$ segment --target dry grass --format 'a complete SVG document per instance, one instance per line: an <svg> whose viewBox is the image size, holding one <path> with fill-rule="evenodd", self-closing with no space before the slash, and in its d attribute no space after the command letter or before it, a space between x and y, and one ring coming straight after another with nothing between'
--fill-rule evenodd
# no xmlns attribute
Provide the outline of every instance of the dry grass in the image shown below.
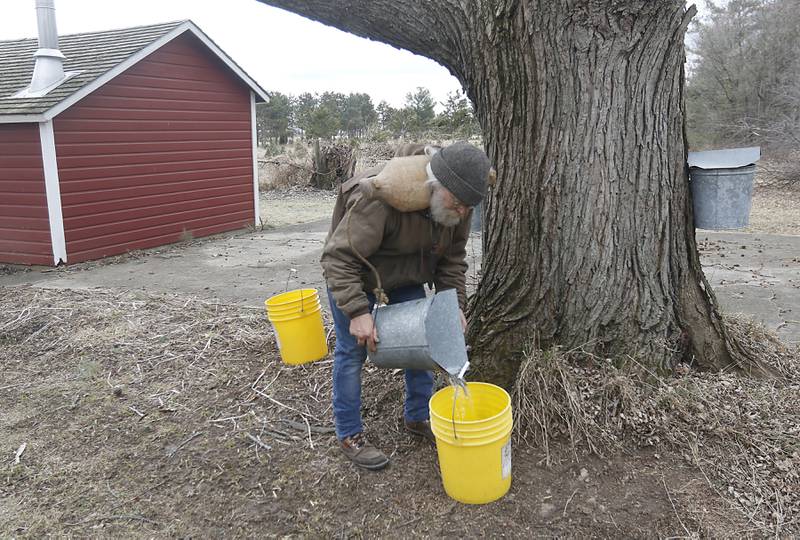
<svg viewBox="0 0 800 540"><path fill-rule="evenodd" d="M581 452L593 452L601 455L641 448L677 453L701 470L710 488L729 501L731 508L740 512L748 525L741 533L775 536L800 534L800 352L788 350L763 327L745 319L729 320L729 327L743 345L786 378L759 381L726 373L696 373L684 365L674 378L667 380L653 378L643 380L615 367L612 363L575 351L535 350L527 354L521 367L513 394L516 421L515 432L516 441L544 449L548 463L564 455L561 449L566 441L576 459Z"/></svg>
<svg viewBox="0 0 800 540"><path fill-rule="evenodd" d="M800 381L800 348L791 349L773 332L764 327L764 325L743 314L731 314L725 316L726 325L729 333L739 345L749 358L757 358L777 375L791 381Z"/></svg>
<svg viewBox="0 0 800 540"><path fill-rule="evenodd" d="M792 189L782 189L771 187L756 186L753 196L749 225L744 232L757 234L758 233L800 235L800 182Z"/></svg>
<svg viewBox="0 0 800 540"><path fill-rule="evenodd" d="M262 190L283 189L294 186L307 186L313 173L313 166L310 158L306 156L300 157L289 155L278 155L280 156L268 157L259 160L259 188Z"/></svg>
<svg viewBox="0 0 800 540"><path fill-rule="evenodd" d="M296 188L284 190L274 190L263 193L260 199L260 214L262 222L266 228L274 228L329 219L332 214L336 198L336 192L319 190L312 188Z"/></svg>
<svg viewBox="0 0 800 540"><path fill-rule="evenodd" d="M326 435L324 419L319 432L310 430L325 409L310 394L302 405L278 385L294 376L279 364L265 362L274 346L260 310L204 303L175 296L147 296L130 292L37 290L32 288L0 289L0 350L4 355L0 402L4 447L28 445L19 465L5 461L0 467L0 498L16 504L18 511L0 512L0 531L32 537L55 533L130 536L158 530L163 534L213 534L214 526L204 521L204 504L197 504L193 524L180 524L180 504L171 485L186 486L179 498L207 497L209 506L226 504L207 487L215 482L231 482L225 497L242 509L251 504L252 489L264 489L251 482L252 462L239 472L234 458L241 452L254 452L256 467L270 468L267 447L303 447ZM241 516L234 512L225 521L227 530L233 530ZM19 530L3 529L12 522Z"/></svg>
<svg viewBox="0 0 800 540"><path fill-rule="evenodd" d="M359 473L338 454L330 420L331 361L293 368L280 363L269 327L261 310L207 303L175 295L158 296L132 292L55 290L19 287L0 289L0 424L3 459L0 469L0 537L50 536L134 537L256 535L333 537L436 536L455 534L466 536L547 536L661 537L697 533L713 536L752 528L751 534L797 532L798 413L797 384L743 380L730 375L689 375L660 383L635 383L611 365L580 367L559 352L530 354L515 396L516 433L513 492L497 503L476 507L452 504L443 492L434 449L404 434L398 421L402 414L403 377L367 365L364 371L363 418L372 440L392 456L392 468L380 474ZM742 513L731 519L722 499ZM695 508L708 508L718 519L696 514ZM545 452L518 443L545 445ZM13 455L25 445L18 464Z"/></svg>
<svg viewBox="0 0 800 540"><path fill-rule="evenodd" d="M795 151L787 153L783 156L760 160L757 166L756 187L763 187L781 189L788 191L800 192L800 152Z"/></svg>
<svg viewBox="0 0 800 540"><path fill-rule="evenodd" d="M0 537L74 536L119 538L256 536L275 537L387 537L399 531L412 536L440 536L448 531L485 537L503 525L522 537L538 516L515 518L528 503L524 495L484 507L456 507L442 491L434 448L408 435L401 429L403 376L365 366L362 417L372 441L391 455L393 466L377 475L357 470L338 453L331 421L331 360L293 368L280 362L270 328L262 310L206 303L187 297L106 290L77 291L20 287L0 289L0 434ZM576 526L570 513L564 521L545 526L557 532ZM631 531L652 530L651 522L622 525ZM521 484L528 475L523 463L516 465ZM591 519L579 513L584 527L598 527ZM17 464L12 457L23 444L26 448ZM672 531L668 514L658 525Z"/></svg>

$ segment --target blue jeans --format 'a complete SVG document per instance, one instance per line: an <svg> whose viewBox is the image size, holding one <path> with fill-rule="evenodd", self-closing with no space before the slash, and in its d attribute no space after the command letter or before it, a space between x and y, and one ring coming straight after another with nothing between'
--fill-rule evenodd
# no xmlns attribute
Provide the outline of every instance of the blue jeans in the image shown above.
<svg viewBox="0 0 800 540"><path fill-rule="evenodd" d="M328 295L335 326L336 340L334 352L333 381L333 407L337 437L341 440L363 431L361 415L361 371L367 356L366 348L358 345L356 339L349 331L350 318L338 308L329 290ZM406 392L404 410L404 419L414 422L429 420L428 403L433 392L434 377L431 371L404 369ZM390 303L396 303L424 298L426 294L423 285L413 285L398 288L388 292ZM367 293L370 303L374 305L374 295Z"/></svg>

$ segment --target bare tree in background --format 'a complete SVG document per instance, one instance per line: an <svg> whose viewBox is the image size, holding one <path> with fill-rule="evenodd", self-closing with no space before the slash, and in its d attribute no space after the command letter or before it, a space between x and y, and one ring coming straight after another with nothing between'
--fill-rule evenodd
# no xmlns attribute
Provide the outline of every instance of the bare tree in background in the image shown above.
<svg viewBox="0 0 800 540"><path fill-rule="evenodd" d="M703 369L744 368L749 359L728 334L701 268L695 242L688 186L684 124L683 36L695 9L686 10L684 0L515 0L471 0L430 2L423 0L260 0L357 35L381 41L433 59L458 78L475 107L490 158L497 168L498 181L485 203L483 275L472 301L468 333L475 367L482 378L508 385L514 378L522 350L537 337L541 346L581 347L596 354L616 358L635 357L649 369L667 372L681 359L693 358Z"/></svg>
<svg viewBox="0 0 800 540"><path fill-rule="evenodd" d="M724 4L708 2L709 16L694 26L695 44L692 51L696 56L695 66L688 87L689 127L692 146L697 148L757 144L765 147L771 154L780 156L800 149L800 6L796 0L731 0Z"/></svg>

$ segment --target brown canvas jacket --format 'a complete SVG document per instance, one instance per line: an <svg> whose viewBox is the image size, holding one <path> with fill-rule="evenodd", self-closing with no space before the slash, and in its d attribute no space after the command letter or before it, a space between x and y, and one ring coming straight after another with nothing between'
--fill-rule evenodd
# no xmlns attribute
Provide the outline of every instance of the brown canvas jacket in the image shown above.
<svg viewBox="0 0 800 540"><path fill-rule="evenodd" d="M342 184L334 209L331 226L323 251L321 262L327 285L340 309L351 318L369 312L371 307L364 291L372 291L377 286L372 272L360 261L353 248L375 266L381 277L383 289L388 292L398 287L415 284L432 284L437 291L453 288L457 290L460 306L464 309L466 298L465 286L467 265L466 260L466 246L470 229L472 211L456 227L443 227L431 219L427 210L418 212L401 212L378 200L365 200L358 184L360 179L378 174L382 167L377 167L363 172ZM350 212L350 236L352 248L348 239L348 212Z"/></svg>

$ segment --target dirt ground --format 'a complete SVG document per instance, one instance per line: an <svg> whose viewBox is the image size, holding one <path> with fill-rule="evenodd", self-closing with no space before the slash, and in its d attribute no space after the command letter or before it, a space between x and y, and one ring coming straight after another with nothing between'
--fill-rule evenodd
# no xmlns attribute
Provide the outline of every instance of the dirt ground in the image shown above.
<svg viewBox="0 0 800 540"><path fill-rule="evenodd" d="M357 470L340 456L333 433L330 407L331 359L296 368L283 365L262 309L201 301L195 296L108 289L76 290L14 285L0 290L0 538L74 537L326 537L349 538L398 537L571 537L608 538L791 537L800 534L797 509L780 506L799 492L800 446L781 450L777 471L796 481L764 488L787 493L774 499L744 492L740 484L712 473L712 461L724 466L725 458L697 457L704 452L700 435L688 450L661 443L647 446L629 444L600 456L563 444L548 449L513 443L513 485L507 497L486 506L468 506L450 500L442 488L435 448L401 431L402 377L366 366L364 377L363 416L372 440L391 455L392 466L378 474ZM266 228L329 217L334 200L330 193L296 190L264 192L262 198ZM793 195L756 190L750 230L782 234L800 234L800 207ZM753 458L753 474L772 466L771 458ZM744 435L741 446L730 450L740 456L748 456ZM800 440L796 424L783 426Z"/></svg>
<svg viewBox="0 0 800 540"><path fill-rule="evenodd" d="M481 506L460 505L447 497L441 484L434 447L399 430L402 396L401 376L367 367L365 374L363 415L370 435L392 458L391 468L378 474L356 470L339 455L333 434L330 410L330 359L300 368L281 364L268 325L259 311L199 302L178 296L20 288L0 289L3 369L0 373L0 451L0 537L212 537L221 536L369 538L421 536L484 537L659 537L726 536L755 527L692 465L678 455L659 449L636 450L604 457L588 456L550 448L558 462L546 467L544 451L519 445L514 448L512 490L498 502Z"/></svg>
<svg viewBox="0 0 800 540"><path fill-rule="evenodd" d="M295 188L286 190L272 190L262 193L260 200L260 207L261 217L266 228L275 228L329 218L332 212L335 201L335 193L313 189Z"/></svg>

